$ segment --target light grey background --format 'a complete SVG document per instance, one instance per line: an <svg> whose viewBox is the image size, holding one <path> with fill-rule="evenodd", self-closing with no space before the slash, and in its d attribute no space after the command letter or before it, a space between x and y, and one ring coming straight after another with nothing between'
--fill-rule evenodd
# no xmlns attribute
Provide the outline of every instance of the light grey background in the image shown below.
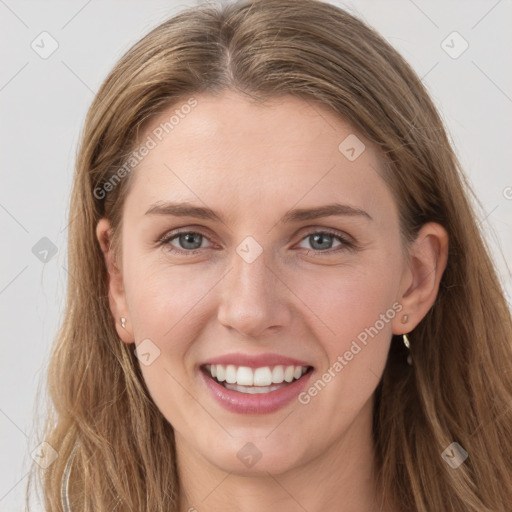
<svg viewBox="0 0 512 512"><path fill-rule="evenodd" d="M31 454L41 440L34 438L34 424L36 402L36 392L42 385L51 342L61 321L68 278L66 257L68 200L76 147L87 109L100 84L120 56L149 29L178 11L197 2L103 0L31 1L0 0L1 45L0 90L2 158L0 187L1 271L0 275L1 339L0 368L0 512L25 510L23 498ZM356 13L379 30L388 41L403 54L421 76L441 112L463 165L483 205L481 225L489 239L509 302L512 294L511 266L512 256L512 150L511 123L512 99L511 32L512 4L511 0L435 1L406 0L384 1L355 0L350 2L334 2ZM33 252L33 247L45 236L57 247L58 253L44 264ZM49 51L52 39L40 35L45 30L58 44L57 50L45 60L30 45ZM453 59L465 47L464 39L469 45L465 52Z"/></svg>

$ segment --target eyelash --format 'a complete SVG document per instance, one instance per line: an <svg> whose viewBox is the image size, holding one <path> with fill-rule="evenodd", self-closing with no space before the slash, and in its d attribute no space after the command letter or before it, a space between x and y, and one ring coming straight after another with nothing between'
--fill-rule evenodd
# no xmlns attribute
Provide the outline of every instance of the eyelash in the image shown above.
<svg viewBox="0 0 512 512"><path fill-rule="evenodd" d="M202 248L190 250L179 249L171 245L170 242L182 234L196 234L200 235L208 240L208 237L200 231L181 230L179 231L175 231L165 234L157 240L158 247L159 246L167 245L166 250L179 255L195 255L203 250ZM336 249L329 249L324 251L313 249L307 249L308 252L314 252L318 254L331 254L346 250L356 250L356 245L335 231L328 229L312 231L305 235L300 241L300 242L316 234L328 235L332 236L340 241L342 245Z"/></svg>

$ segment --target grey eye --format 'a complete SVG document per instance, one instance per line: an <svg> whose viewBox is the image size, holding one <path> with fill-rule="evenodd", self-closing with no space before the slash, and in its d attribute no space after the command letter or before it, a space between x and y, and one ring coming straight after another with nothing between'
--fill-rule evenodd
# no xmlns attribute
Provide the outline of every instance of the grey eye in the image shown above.
<svg viewBox="0 0 512 512"><path fill-rule="evenodd" d="M199 233L190 232L188 233L182 233L178 234L175 238L179 240L180 247L184 249L194 250L200 248L202 242L203 236Z"/></svg>
<svg viewBox="0 0 512 512"><path fill-rule="evenodd" d="M303 239L301 243L308 242L311 249L319 251L324 251L333 248L333 243L336 238L339 241L337 245L343 245L344 241L340 236L326 232L315 232L310 234Z"/></svg>

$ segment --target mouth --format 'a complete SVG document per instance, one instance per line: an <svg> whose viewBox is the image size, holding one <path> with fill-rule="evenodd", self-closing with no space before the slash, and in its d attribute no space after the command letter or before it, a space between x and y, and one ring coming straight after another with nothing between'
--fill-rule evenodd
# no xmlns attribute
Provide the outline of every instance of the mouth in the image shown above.
<svg viewBox="0 0 512 512"><path fill-rule="evenodd" d="M269 414L285 407L293 401L307 385L314 370L313 366L281 365L256 367L215 364L203 364L199 369L207 392L216 402L229 411L241 414Z"/></svg>
<svg viewBox="0 0 512 512"><path fill-rule="evenodd" d="M200 367L204 374L218 384L226 389L241 393L252 394L261 394L270 393L286 387L299 380L314 369L310 366L285 365L266 366L255 368L244 366L213 364L207 364Z"/></svg>

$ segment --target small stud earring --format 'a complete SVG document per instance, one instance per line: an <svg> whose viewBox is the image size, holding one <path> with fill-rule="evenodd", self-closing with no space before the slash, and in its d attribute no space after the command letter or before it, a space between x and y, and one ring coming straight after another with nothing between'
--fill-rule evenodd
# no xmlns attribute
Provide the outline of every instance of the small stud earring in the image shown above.
<svg viewBox="0 0 512 512"><path fill-rule="evenodd" d="M401 322L404 324L407 323L408 319L408 315L404 315L402 318Z"/></svg>
<svg viewBox="0 0 512 512"><path fill-rule="evenodd" d="M126 318L122 317L121 318L121 322L122 328L125 328L126 322Z"/></svg>

